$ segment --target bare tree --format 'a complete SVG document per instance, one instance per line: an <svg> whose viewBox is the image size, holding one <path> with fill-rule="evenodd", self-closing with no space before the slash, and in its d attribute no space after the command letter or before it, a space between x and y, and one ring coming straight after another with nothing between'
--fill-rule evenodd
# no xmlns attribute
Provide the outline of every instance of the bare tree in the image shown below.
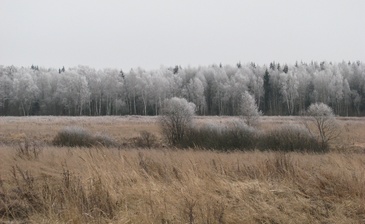
<svg viewBox="0 0 365 224"><path fill-rule="evenodd" d="M173 97L173 98L166 100L162 109L162 115L160 118L160 124L164 135L170 144L176 145L183 139L192 121L193 117L195 113L195 103L189 103L186 99L182 98Z"/></svg>
<svg viewBox="0 0 365 224"><path fill-rule="evenodd" d="M307 111L307 120L305 121L305 125L312 134L316 134L318 138L322 145L322 148L327 148L329 143L340 135L340 128L337 122L332 109L327 105L323 103L315 103L310 105Z"/></svg>

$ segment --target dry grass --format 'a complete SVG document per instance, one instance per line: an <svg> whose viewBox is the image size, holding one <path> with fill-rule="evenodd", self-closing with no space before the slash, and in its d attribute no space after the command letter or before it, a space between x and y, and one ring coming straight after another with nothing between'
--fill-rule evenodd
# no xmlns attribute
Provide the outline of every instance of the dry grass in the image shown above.
<svg viewBox="0 0 365 224"><path fill-rule="evenodd" d="M78 126L86 129L93 133L106 133L115 139L120 143L124 143L129 140L140 136L140 132L147 131L156 135L161 140L160 129L157 122L157 117L129 116L80 117L64 117L42 116L40 117L0 117L0 143L17 143L27 138L32 139L32 141L50 143L59 130L67 126ZM348 118L339 116L338 120L343 129L340 138L337 142L337 147L343 149L356 149L361 151L365 150L365 117L354 117ZM270 117L262 116L260 128L265 130L284 125L291 124L301 124L300 117ZM195 121L199 123L214 122L224 123L236 118L224 116L220 117L215 116L213 117L196 117Z"/></svg>
<svg viewBox="0 0 365 224"><path fill-rule="evenodd" d="M36 157L20 157L18 145L2 144L0 150L0 223L14 222L25 223L365 223L365 154L357 152L333 152L325 154L312 154L260 152L243 152L221 153L200 150L148 149L144 150L129 148L121 150L114 148L59 148L40 144L33 146L40 149ZM0 120L0 133L1 141L7 143L26 138L36 141L50 141L61 127L72 125L78 125L94 132L103 130L120 141L138 136L140 131L145 130L155 133L159 130L154 118L127 117L83 118L36 117L26 118L2 118ZM341 138L350 140L350 144L360 147L364 140L364 119L340 119L341 124L350 131L345 133ZM285 122L285 118L264 118L263 127L268 128L281 122ZM208 118L222 123L227 118ZM198 122L206 122L203 118Z"/></svg>
<svg viewBox="0 0 365 224"><path fill-rule="evenodd" d="M222 154L208 151L155 150L80 149L46 147L37 160L28 160L17 157L13 148L3 147L1 151L0 168L1 172L0 209L0 220L21 220L34 223L173 223L365 223L365 155L332 153L320 155L300 154L293 153L289 154L255 152Z"/></svg>
<svg viewBox="0 0 365 224"><path fill-rule="evenodd" d="M121 117L116 116L94 117L64 117L43 116L39 117L0 117L0 143L15 143L26 138L32 139L33 141L50 143L56 135L58 131L68 126L77 126L86 129L93 133L107 133L115 139L122 143L131 139L139 136L141 131L148 131L152 133L159 133L159 129L156 117L127 116Z"/></svg>

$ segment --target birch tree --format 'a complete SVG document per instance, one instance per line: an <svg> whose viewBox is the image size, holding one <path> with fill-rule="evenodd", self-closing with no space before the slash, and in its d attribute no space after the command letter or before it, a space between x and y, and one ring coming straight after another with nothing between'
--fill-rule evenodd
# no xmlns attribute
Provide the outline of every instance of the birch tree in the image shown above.
<svg viewBox="0 0 365 224"><path fill-rule="evenodd" d="M173 98L166 100L163 107L162 111L162 115L160 118L160 123L162 130L163 134L170 144L175 145L180 143L184 138L187 132L190 125L191 125L193 117L195 113L195 104L187 101L186 99L182 98L173 97Z"/></svg>
<svg viewBox="0 0 365 224"><path fill-rule="evenodd" d="M241 113L240 115L241 117L245 122L248 126L254 126L258 125L258 123L259 119L262 114L259 110L254 98L248 91L244 91L244 92L242 95Z"/></svg>
<svg viewBox="0 0 365 224"><path fill-rule="evenodd" d="M280 91L283 97L283 99L287 106L287 110L289 115L293 115L294 114L296 99L299 97L298 92L298 84L299 86L298 80L294 73L291 71L287 72L289 73L281 73L280 76Z"/></svg>
<svg viewBox="0 0 365 224"><path fill-rule="evenodd" d="M39 90L30 74L30 72L25 69L23 69L14 74L13 89L13 99L19 103L23 116L26 116L30 115L30 112L32 104L37 97Z"/></svg>
<svg viewBox="0 0 365 224"><path fill-rule="evenodd" d="M312 124L313 128L306 123L307 128L311 133L315 133L322 145L322 148L325 149L329 147L329 143L340 135L340 128L336 120L332 109L327 105L323 103L315 103L311 104L307 111L307 115L309 120L309 123Z"/></svg>

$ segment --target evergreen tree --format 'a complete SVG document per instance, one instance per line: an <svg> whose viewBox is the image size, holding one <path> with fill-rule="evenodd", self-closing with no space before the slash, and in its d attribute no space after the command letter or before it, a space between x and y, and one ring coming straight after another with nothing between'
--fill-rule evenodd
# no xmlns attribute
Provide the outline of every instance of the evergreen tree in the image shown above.
<svg viewBox="0 0 365 224"><path fill-rule="evenodd" d="M271 70L275 70L276 66L275 67L275 62L271 62L270 64L270 68Z"/></svg>
<svg viewBox="0 0 365 224"><path fill-rule="evenodd" d="M288 69L288 65L285 65L283 69L284 74L285 73L288 73L289 67Z"/></svg>
<svg viewBox="0 0 365 224"><path fill-rule="evenodd" d="M179 71L179 67L177 64L173 69L173 74L177 74Z"/></svg>

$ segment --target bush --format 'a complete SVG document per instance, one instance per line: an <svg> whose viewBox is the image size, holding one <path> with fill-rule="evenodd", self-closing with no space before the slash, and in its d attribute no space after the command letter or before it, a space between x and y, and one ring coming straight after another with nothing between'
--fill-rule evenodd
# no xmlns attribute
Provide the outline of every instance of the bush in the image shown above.
<svg viewBox="0 0 365 224"><path fill-rule="evenodd" d="M162 132L167 141L172 145L179 145L184 138L190 125L191 125L193 117L195 113L195 103L189 103L186 99L174 97L165 101L162 110L162 115L160 118L160 125L162 129Z"/></svg>
<svg viewBox="0 0 365 224"><path fill-rule="evenodd" d="M115 140L108 135L104 133L102 134L97 134L94 136L92 141L93 145L100 145L106 147L114 147L118 146L118 145Z"/></svg>
<svg viewBox="0 0 365 224"><path fill-rule="evenodd" d="M153 134L147 131L141 131L140 134L140 136L135 139L135 144L137 147L146 148L150 148L154 147L157 143L157 137Z"/></svg>
<svg viewBox="0 0 365 224"><path fill-rule="evenodd" d="M260 144L260 149L266 150L283 151L300 151L305 152L309 151L316 152L324 152L328 150L327 145L323 145L314 137L310 133L306 128L298 126L293 125L281 127L277 129L272 130L262 135L260 139L261 139Z"/></svg>
<svg viewBox="0 0 365 224"><path fill-rule="evenodd" d="M56 136L53 140L53 144L57 146L80 147L85 147L100 146L110 147L115 146L117 145L115 141L110 137L104 134L100 134L93 136L91 133L84 129L79 127L67 127L61 130L60 130Z"/></svg>
<svg viewBox="0 0 365 224"><path fill-rule="evenodd" d="M194 126L190 128L188 133L184 139L183 146L188 147L198 147L208 149L223 150L225 151L234 149L238 149L242 150L247 149L254 149L257 141L257 133L256 129L248 126L242 122L233 122L226 125L208 124L201 127Z"/></svg>
<svg viewBox="0 0 365 224"><path fill-rule="evenodd" d="M341 133L340 127L336 120L335 116L332 109L327 105L323 103L315 103L310 105L307 111L307 119L304 120L306 126L309 132L314 133L321 142L324 148L328 147L331 141L337 138Z"/></svg>
<svg viewBox="0 0 365 224"><path fill-rule="evenodd" d="M324 145L304 127L295 125L282 127L263 133L252 127L248 126L243 122L231 122L226 125L218 124L207 124L199 127L197 126L192 126L179 146L186 147L193 147L225 151L238 149L239 150L254 150L252 149L269 150L287 152L297 151L298 152L327 152L329 149L328 145Z"/></svg>
<svg viewBox="0 0 365 224"><path fill-rule="evenodd" d="M56 136L53 140L53 144L59 146L80 147L91 147L92 145L92 140L93 140L92 136L89 132L82 128L78 127L67 127L61 130L60 130Z"/></svg>

